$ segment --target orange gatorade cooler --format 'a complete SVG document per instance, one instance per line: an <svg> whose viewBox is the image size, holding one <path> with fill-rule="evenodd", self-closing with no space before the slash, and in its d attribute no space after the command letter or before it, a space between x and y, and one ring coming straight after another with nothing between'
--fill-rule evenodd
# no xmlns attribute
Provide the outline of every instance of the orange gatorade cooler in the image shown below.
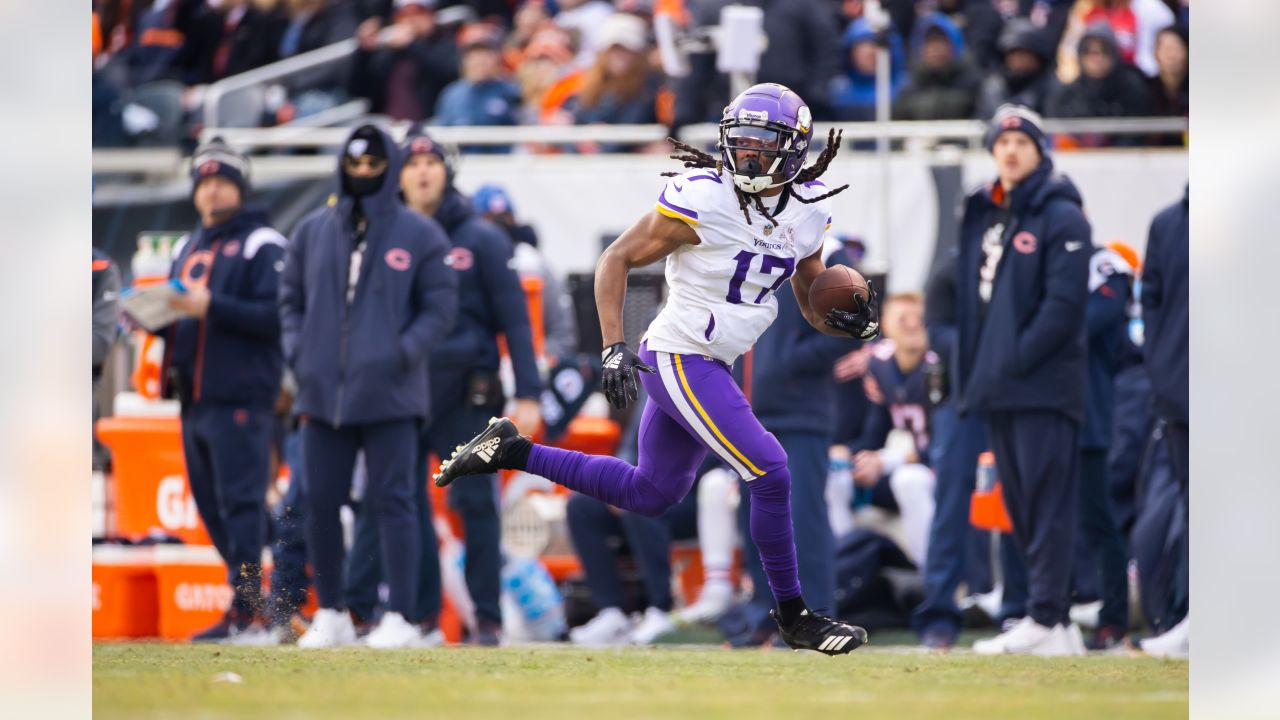
<svg viewBox="0 0 1280 720"><path fill-rule="evenodd" d="M227 569L216 550L210 546L172 546L155 546L155 571L157 583L159 613L158 636L168 639L186 639L218 621L230 607L233 591L227 581Z"/></svg>
<svg viewBox="0 0 1280 720"><path fill-rule="evenodd" d="M125 638L154 637L158 634L157 583L154 568L154 553L151 547L94 546L92 557L92 637L97 638Z"/></svg>
<svg viewBox="0 0 1280 720"><path fill-rule="evenodd" d="M171 416L119 416L100 419L97 424L98 437L112 451L114 474L111 490L113 511L107 525L113 533L128 537L144 536L157 529L179 538L189 545L210 545L210 539L198 515L186 477L178 418Z"/></svg>

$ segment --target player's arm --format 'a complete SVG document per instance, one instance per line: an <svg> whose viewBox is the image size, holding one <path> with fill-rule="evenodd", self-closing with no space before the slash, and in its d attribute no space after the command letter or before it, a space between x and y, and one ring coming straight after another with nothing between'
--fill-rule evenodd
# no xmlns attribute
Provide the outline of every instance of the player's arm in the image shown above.
<svg viewBox="0 0 1280 720"><path fill-rule="evenodd" d="M602 388L611 405L619 409L627 407L638 395L636 371L653 373L657 370L643 362L625 343L623 332L623 312L627 275L630 269L647 265L665 257L684 245L699 244L699 239L695 231L683 221L671 218L652 210L622 234L601 256L597 264L594 291L601 327L604 350L602 357Z"/></svg>
<svg viewBox="0 0 1280 720"><path fill-rule="evenodd" d="M686 223L651 210L630 227L603 252L596 266L594 293L601 326L603 344L605 348L624 341L622 314L626 291L627 274L633 268L645 266L662 259L684 245L697 245L700 241L695 231Z"/></svg>

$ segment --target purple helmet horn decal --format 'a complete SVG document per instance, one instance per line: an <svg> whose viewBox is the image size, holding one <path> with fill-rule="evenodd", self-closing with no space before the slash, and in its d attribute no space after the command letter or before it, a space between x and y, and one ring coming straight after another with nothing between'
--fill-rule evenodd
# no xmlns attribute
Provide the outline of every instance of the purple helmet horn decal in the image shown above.
<svg viewBox="0 0 1280 720"><path fill-rule="evenodd" d="M810 109L796 93L781 84L763 83L752 86L739 95L725 108L720 125L720 139L718 144L724 166L731 172L736 186L746 192L757 192L791 182L801 170L807 157L812 135L812 117Z"/></svg>

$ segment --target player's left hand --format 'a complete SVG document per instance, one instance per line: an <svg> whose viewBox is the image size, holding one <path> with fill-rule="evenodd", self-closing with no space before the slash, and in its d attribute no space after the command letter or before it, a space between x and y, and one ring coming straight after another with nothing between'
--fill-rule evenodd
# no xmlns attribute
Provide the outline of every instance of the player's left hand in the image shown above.
<svg viewBox="0 0 1280 720"><path fill-rule="evenodd" d="M636 399L638 392L636 371L642 371L654 374L657 369L647 364L624 343L615 343L604 351L603 358L602 388L607 399L614 408L623 409Z"/></svg>
<svg viewBox="0 0 1280 720"><path fill-rule="evenodd" d="M179 312L188 317L199 319L204 318L208 311L211 298L211 294L207 287L203 285L195 284L188 287L186 291L169 299L168 304L170 308Z"/></svg>
<svg viewBox="0 0 1280 720"><path fill-rule="evenodd" d="M861 341L869 341L875 339L879 333L879 304L878 297L872 282L868 280L867 285L870 296L869 300L864 300L859 294L854 293L854 302L858 309L854 312L835 309L830 310L824 320L825 325L847 333Z"/></svg>

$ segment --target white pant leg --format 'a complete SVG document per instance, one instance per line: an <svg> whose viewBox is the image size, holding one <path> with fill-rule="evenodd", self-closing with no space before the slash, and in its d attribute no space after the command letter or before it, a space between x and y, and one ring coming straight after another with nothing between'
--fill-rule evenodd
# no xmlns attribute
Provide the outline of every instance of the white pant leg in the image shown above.
<svg viewBox="0 0 1280 720"><path fill-rule="evenodd" d="M738 502L738 475L721 468L714 468L701 477L698 490L697 518L700 548L705 574L720 573L727 580L732 567L733 555L738 543L736 513Z"/></svg>
<svg viewBox="0 0 1280 720"><path fill-rule="evenodd" d="M918 464L908 464L895 469L890 476L890 486L899 510L911 560L919 567L923 568L928 549L929 534L935 508L934 491L936 481L933 471L926 466Z"/></svg>

